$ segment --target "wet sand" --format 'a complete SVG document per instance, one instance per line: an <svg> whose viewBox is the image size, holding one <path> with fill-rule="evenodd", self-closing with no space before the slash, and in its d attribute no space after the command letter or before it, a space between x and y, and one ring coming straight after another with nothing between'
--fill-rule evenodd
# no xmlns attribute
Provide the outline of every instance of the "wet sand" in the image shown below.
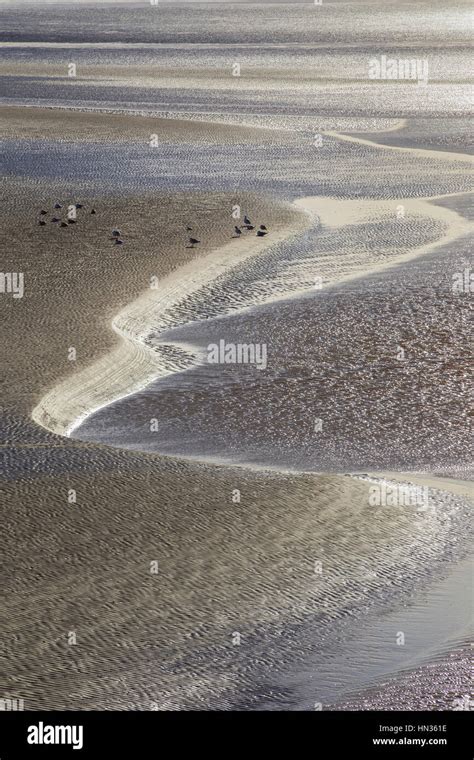
<svg viewBox="0 0 474 760"><path fill-rule="evenodd" d="M472 647L466 647L461 649L455 649L426 665L401 673L398 677L381 682L378 686L364 691L336 704L332 705L330 709L355 711L366 710L435 711L452 710L461 711L472 710L473 701L471 695L472 671Z"/></svg>
<svg viewBox="0 0 474 760"><path fill-rule="evenodd" d="M286 226L281 213L269 214L270 209L263 208L261 212L272 230L271 235L257 240L253 234L227 242L201 258L199 268L191 261L175 270L172 275L160 269L159 275L160 281L156 289L150 288L113 317L112 326L115 333L122 339L117 348L54 387L40 401L32 413L33 420L55 433L68 435L94 412L112 402L145 388L151 381L177 370L164 365L163 358L148 341L150 325L157 324L166 310L185 299L238 263L257 256L268 247L289 238L309 226L312 214L325 226L339 227L351 224L362 224L369 219L396 216L400 204L407 215L429 216L438 222L444 231L437 239L373 267L377 271L428 253L468 233L473 229L472 224L454 211L415 199L405 198L389 201L355 201L316 197L299 199L293 205L293 216L290 207L286 207ZM338 262L326 262L327 269L338 274ZM361 269L357 267L342 280L360 276ZM214 218L203 226L216 224ZM307 213L297 213L300 208Z"/></svg>
<svg viewBox="0 0 474 760"><path fill-rule="evenodd" d="M24 697L27 709L171 709L229 708L247 698L247 708L260 696L263 683L271 683L278 694L279 671L303 663L314 648L323 657L334 636L348 635L357 618L378 607L386 608L408 598L414 586L428 582L432 573L447 573L449 560L467 515L448 495L437 515L373 508L367 504L367 484L344 476L293 475L197 465L62 439L65 458L52 446L10 447L1 453L21 460L28 473L3 486L7 507L4 519L6 575L2 640L7 666L1 683L4 693ZM77 491L76 503L68 503L69 489ZM413 548L408 556L399 548L408 544ZM322 573L315 573L315 562L322 562ZM336 680L339 672L336 659L332 672ZM237 632L241 637L240 646L233 643Z"/></svg>
<svg viewBox="0 0 474 760"><path fill-rule="evenodd" d="M206 255L201 253L198 267L193 259L170 274L160 268L158 285L150 287L134 301L123 308L112 320L112 329L122 340L117 348L51 390L32 411L33 420L54 432L67 436L87 417L94 411L109 403L141 389L154 379L172 373L174 369L164 366L163 359L147 341L151 325L157 322L162 314L180 300L186 298L231 267L259 254L266 248L294 234L309 222L306 216L283 206L271 209L262 204L257 205L248 199L245 206L252 208L251 214L260 213L271 230L267 237L258 238L249 231L242 234L241 238L228 234L233 240L217 247ZM209 218L203 227L216 225L216 218ZM285 216L288 220L285 227Z"/></svg>
<svg viewBox="0 0 474 760"><path fill-rule="evenodd" d="M368 504L366 483L341 475L291 474L197 464L75 441L40 428L31 421L32 411L63 378L69 388L95 361L114 364L123 339L111 329L112 320L147 288L153 275L166 282L175 268L195 260L197 275L207 255L226 246L233 224L228 215L235 201L267 222L277 234L286 235L303 217L288 205L247 195L210 194L186 196L95 194L85 184L79 198L63 185L34 180L21 183L10 181L5 226L10 231L4 270L25 272L25 297L17 300L3 295L1 304L8 363L2 387L6 425L0 452L11 480L4 482L6 555L5 612L0 628L7 665L1 684L2 694L25 698L25 709L146 709L230 707L247 692L257 694L261 678L283 658L286 662L303 660L316 629L324 642L334 628L373 607L394 605L437 572L445 572L453 553L468 549L460 539L468 514L461 496L445 493L440 510L435 515L396 510L373 510ZM55 201L85 203L77 225L61 229L50 223L39 228L35 209L50 208ZM191 224L204 245L197 249L185 249L185 224ZM95 126L82 116L70 133L90 136ZM126 243L119 251L109 239L111 228L119 225ZM57 424L44 427L64 432L77 410L65 421L69 399ZM49 114L35 138L45 139ZM69 347L76 347L77 361L68 362ZM315 561L324 563L323 575L315 574ZM414 549L407 556L400 548L407 544ZM29 135L36 129L32 115ZM76 501L67 500L74 488ZM243 640L235 646L236 632Z"/></svg>
<svg viewBox="0 0 474 760"><path fill-rule="evenodd" d="M7 180L7 197L2 209L2 222L6 231L3 271L24 272L25 294L21 300L5 296L1 303L9 371L3 382L4 407L8 406L10 399L19 410L18 383L22 386L20 409L28 416L47 390L62 377L75 377L95 359L109 357L111 350L124 343L111 326L121 307L129 306L139 296L162 284L176 270L186 266L198 276L201 267L193 264L226 245L229 265L250 249L250 239L232 240L236 220L231 216L236 205L241 206L241 216L250 213L266 222L272 234L261 240L251 237L256 250L303 223L305 215L284 203L247 193L123 193L108 189L100 196L86 180L80 183L51 181L46 179ZM70 140L121 139L125 134L139 142L140 131L148 136L152 128L160 139L202 140L203 136L251 142L253 130L124 116L62 112L57 110L4 108L0 110L6 134L41 141L58 134ZM54 216L66 221L69 204L80 202L85 207L77 211L77 223L64 229L50 221ZM129 366L134 378L157 364L140 355L141 368ZM117 227L121 232L125 245L116 247L110 233ZM202 241L194 248L189 247L188 239L191 235ZM69 347L76 348L77 360L68 361ZM52 206L59 201L63 208L57 211ZM40 217L46 220L46 226L39 226ZM48 215L39 217L43 208Z"/></svg>
<svg viewBox="0 0 474 760"><path fill-rule="evenodd" d="M45 108L10 106L1 106L0 111L0 131L5 139L33 139L40 140L57 139L68 142L81 141L109 141L120 142L124 141L149 144L152 135L156 135L159 142L191 142L196 141L207 143L217 142L227 144L252 144L257 141L277 139L277 131L250 127L240 128L234 125L216 124L205 122L142 115L78 110L62 108Z"/></svg>

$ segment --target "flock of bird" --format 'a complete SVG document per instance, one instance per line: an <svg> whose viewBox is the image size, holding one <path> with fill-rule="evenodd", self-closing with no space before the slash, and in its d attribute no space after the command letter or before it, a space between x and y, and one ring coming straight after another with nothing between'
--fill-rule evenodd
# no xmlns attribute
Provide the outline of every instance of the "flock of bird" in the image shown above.
<svg viewBox="0 0 474 760"><path fill-rule="evenodd" d="M65 220L56 215L52 216L50 222L64 228L77 223L77 218L76 211L84 208L83 204L78 203L74 204L70 204L67 208L67 220ZM122 245L124 242L120 230L115 228L112 231L110 239L112 241L117 245ZM43 209L39 213L39 219L38 224L41 226L45 226L47 222L46 222L45 218L49 213ZM63 207L60 203L55 203L53 207L56 213L60 213ZM96 211L93 207L90 212L91 215L95 215Z"/></svg>
<svg viewBox="0 0 474 760"><path fill-rule="evenodd" d="M240 226L234 225L234 231L233 238L238 238L243 234L243 230L251 231L255 229L255 225L252 225L251 221L246 214L244 217L244 224ZM266 226L262 224L258 229L256 233L257 237L262 237L268 234L268 230ZM193 237L189 237L189 248L193 248L202 241ZM185 229L189 232L192 231L192 227L189 226Z"/></svg>
<svg viewBox="0 0 474 760"><path fill-rule="evenodd" d="M83 204L78 203L68 206L67 222L55 215L51 218L50 222L58 225L59 227L64 228L77 223L76 211L84 208ZM243 234L243 230L250 231L256 229L247 215L244 215L244 224L240 226L234 225L234 231L233 238L238 238ZM124 241L119 229L113 228L110 239L116 245L123 245ZM46 225L46 220L43 218L48 215L47 211L43 209L39 213L39 219L38 223L41 227ZM266 226L262 224L257 230L256 235L262 237L269 233ZM189 248L193 248L201 242L198 238L189 237ZM63 207L60 203L55 203L53 208L56 212L60 212ZM93 207L89 213L94 216L96 212ZM192 232L192 227L188 226L186 228L187 232Z"/></svg>

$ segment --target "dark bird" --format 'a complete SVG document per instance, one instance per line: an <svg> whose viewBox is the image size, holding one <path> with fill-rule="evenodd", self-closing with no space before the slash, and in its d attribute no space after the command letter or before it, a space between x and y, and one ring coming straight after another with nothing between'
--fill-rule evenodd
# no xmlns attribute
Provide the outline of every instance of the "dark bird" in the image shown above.
<svg viewBox="0 0 474 760"><path fill-rule="evenodd" d="M92 214L90 215L96 214L96 213L95 209L92 209L90 213Z"/></svg>
<svg viewBox="0 0 474 760"><path fill-rule="evenodd" d="M62 208L61 204L57 203L54 206L55 209L60 209Z"/></svg>
<svg viewBox="0 0 474 760"><path fill-rule="evenodd" d="M192 227L191 226L187 226L186 229L188 231L192 231Z"/></svg>
<svg viewBox="0 0 474 760"><path fill-rule="evenodd" d="M189 240L190 246L188 247L194 248L195 245L199 243L200 243L200 241L194 238L191 238L190 236Z"/></svg>
<svg viewBox="0 0 474 760"><path fill-rule="evenodd" d="M82 209L83 207L83 205L81 204L75 204L75 208L78 209Z"/></svg>
<svg viewBox="0 0 474 760"><path fill-rule="evenodd" d="M47 211L43 210L41 210L40 212L40 216L41 215L43 216L47 214Z"/></svg>
<svg viewBox="0 0 474 760"><path fill-rule="evenodd" d="M234 226L235 234L238 236L240 236L242 233L241 229L237 226Z"/></svg>
<svg viewBox="0 0 474 760"><path fill-rule="evenodd" d="M116 238L115 239L115 245L122 245L124 241L120 240L122 239Z"/></svg>
<svg viewBox="0 0 474 760"><path fill-rule="evenodd" d="M264 231L260 229L258 229L256 234L257 236L262 237L266 235L268 233Z"/></svg>
<svg viewBox="0 0 474 760"><path fill-rule="evenodd" d="M40 226L45 226L46 224L46 222L42 220L40 220L39 223Z"/></svg>
<svg viewBox="0 0 474 760"><path fill-rule="evenodd" d="M119 238L121 237L121 233L120 230L116 229L113 229L112 232L112 236L115 237Z"/></svg>
<svg viewBox="0 0 474 760"><path fill-rule="evenodd" d="M61 222L60 227L66 227L68 226L67 223L63 222Z"/></svg>
<svg viewBox="0 0 474 760"><path fill-rule="evenodd" d="M247 225L243 225L244 228L248 230L253 230L254 228L254 226L250 224L245 224Z"/></svg>
<svg viewBox="0 0 474 760"><path fill-rule="evenodd" d="M52 223L56 223L60 221L59 218L53 217L51 221Z"/></svg>
<svg viewBox="0 0 474 760"><path fill-rule="evenodd" d="M76 220L74 219L69 219L68 222L68 224L75 224L76 222Z"/></svg>
<svg viewBox="0 0 474 760"><path fill-rule="evenodd" d="M260 225L260 229L263 230L267 231L267 229L265 225Z"/></svg>
<svg viewBox="0 0 474 760"><path fill-rule="evenodd" d="M251 224L251 220L249 219L247 215L244 216L244 221L245 225L249 225Z"/></svg>

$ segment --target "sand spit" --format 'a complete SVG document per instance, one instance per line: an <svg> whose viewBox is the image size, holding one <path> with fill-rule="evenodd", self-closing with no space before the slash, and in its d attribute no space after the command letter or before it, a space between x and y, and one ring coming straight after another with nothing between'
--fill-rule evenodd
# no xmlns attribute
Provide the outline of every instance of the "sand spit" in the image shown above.
<svg viewBox="0 0 474 760"><path fill-rule="evenodd" d="M146 333L163 311L196 291L236 264L258 255L270 246L304 229L312 221L334 228L387 218L397 218L401 209L400 225L404 223L403 215L427 217L441 222L446 232L436 240L377 265L377 269L384 269L432 251L471 231L473 227L455 211L435 205L436 197L423 199L407 198L388 200L343 200L321 196L301 198L294 203L291 212L288 204L279 207L262 199L250 199L245 208L260 206L273 233L262 239L254 237L229 241L229 235L206 233L206 245L192 252L192 257L176 242L179 236L177 228L164 228L158 236L148 220L143 231L143 220L156 216L157 228L163 199L143 196L143 203L137 198L130 204L135 216L123 222L133 236L134 257L144 253L143 260L149 269L150 253L159 248L159 261L168 263L159 267L160 284L158 290L129 288L129 298L124 284L132 272L124 269L120 310L110 313L117 299L111 298L109 302L101 294L102 314L97 310L102 334L100 350L90 351L83 342L82 353L90 362L76 365L77 371L51 387L53 380L48 378L49 391L33 406L32 419L55 434L68 435L90 414L113 401L142 389L155 378L169 373L157 354L145 341ZM272 130L138 116L85 112L57 109L12 107L0 108L0 123L7 136L44 139L52 133L66 140L127 140L148 139L156 131L160 140L194 140L239 142L278 138ZM99 263L94 254L95 247L103 258L104 243L94 240L85 246L90 255L89 267L97 268ZM210 218L220 213L219 203L204 195L199 202ZM381 149L377 144L339 133L325 132L337 138ZM110 280L107 285L113 295L114 285L110 273L115 267L109 256L101 274ZM450 153L421 150L421 154L446 160ZM27 245L33 258L38 241L32 230ZM72 243L84 247L84 241L76 240L79 230L67 230ZM117 219L123 218L125 202L112 201L108 205L117 204ZM12 213L4 226L17 226L17 215ZM168 220L174 220L176 213L166 200ZM186 199L182 197L179 212L184 224ZM44 228L42 235L52 245L50 229ZM346 279L360 276L365 271L356 268ZM45 203L36 192L31 201L40 205ZM400 120L389 129L401 129L406 121ZM453 153L455 161L470 159ZM149 280L148 271L143 277L145 288ZM334 256L340 258L344 251L337 251ZM416 155L417 149L403 149ZM55 363L49 362L49 376ZM325 257L326 270L331 262ZM226 201L230 210L233 201ZM63 258L66 251L58 249ZM137 259L135 269L141 268ZM146 202L154 206L147 209Z"/></svg>
<svg viewBox="0 0 474 760"><path fill-rule="evenodd" d="M379 263L369 271L381 271L431 252L473 231L474 225L456 212L430 202L447 197L443 195L430 197L422 200L415 198L405 198L390 200L343 200L317 196L295 200L295 206L317 216L323 226L335 228L366 223L385 216L399 219L401 226L406 218L412 215L425 216L440 222L445 228L445 233L437 239L393 257L385 263ZM353 279L362 273L357 271L341 279Z"/></svg>
<svg viewBox="0 0 474 760"><path fill-rule="evenodd" d="M430 149L382 144L350 134L343 134L329 130L325 134L342 141L368 146L373 148L391 150L391 151L408 152L414 156L422 158L432 158L451 162L456 161L461 161L474 164L474 157L467 154L458 153L440 150L430 150ZM389 131L397 131L403 127L405 123L401 123Z"/></svg>
<svg viewBox="0 0 474 760"><path fill-rule="evenodd" d="M307 214L295 214L294 226L275 230L265 238L250 237L245 240L237 239L199 259L199 262L192 261L176 270L161 281L158 289L149 289L140 297L121 311L112 321L112 329L124 339L116 349L86 369L52 389L33 410L32 419L56 434L69 435L85 418L105 405L144 388L154 379L172 373L162 363L156 352L144 341L150 329L164 311L210 282L230 267L242 262L295 233L308 223Z"/></svg>
<svg viewBox="0 0 474 760"><path fill-rule="evenodd" d="M388 481L404 481L409 480L409 482L418 485L426 486L431 489L438 489L452 493L471 502L474 496L473 483L469 480L462 480L451 477L437 476L426 473L404 473L406 474L391 472L388 471L383 473L369 473L369 477L380 478L384 478Z"/></svg>
<svg viewBox="0 0 474 760"><path fill-rule="evenodd" d="M25 292L23 299L1 298L1 306L5 355L10 358L1 385L4 412L10 409L14 419L30 419L31 410L58 381L73 376L119 347L123 340L111 327L114 317L149 288L153 278L161 283L175 270L190 263L197 268L201 258L230 242L239 250L238 243L246 244L245 240L231 240L234 224L231 214L234 204L240 204L243 212L254 213L256 219L265 220L272 232L292 225L295 215L290 206L247 193L112 193L100 194L87 187L40 179L36 181L11 181L2 211L5 247L1 265L4 272L24 272ZM78 212L77 224L61 229L49 222L43 227L38 226L38 211L45 208L53 217L53 203L62 201L64 216L70 203L80 201L85 207ZM112 227L121 229L126 245L116 247L110 239ZM197 248L187 248L188 234L195 234L202 242ZM68 361L68 349L76 348L76 362ZM15 442L25 442L17 429ZM32 423L28 439L38 427ZM186 232L187 224L193 227L193 233ZM97 215L89 214L94 207Z"/></svg>
<svg viewBox="0 0 474 760"><path fill-rule="evenodd" d="M198 141L202 143L236 144L250 144L267 139L276 140L277 131L258 127L234 125L179 118L167 118L151 116L54 107L50 108L26 106L0 106L0 131L5 139L27 139L73 141L91 141L142 142L149 145L152 134L156 134L160 142L181 142Z"/></svg>
<svg viewBox="0 0 474 760"><path fill-rule="evenodd" d="M163 365L162 360L145 341L151 327L168 308L193 294L232 266L258 254L270 246L289 237L305 227L311 215L318 216L322 224L335 227L361 223L388 215L393 218L401 207L407 213L435 218L445 226L446 232L436 240L394 258L384 264L377 264L377 270L385 269L430 252L472 231L473 226L457 213L449 209L433 205L426 200L407 198L387 201L357 200L341 200L323 197L297 199L293 207L306 213L296 218L293 225L275 232L266 238L258 239L254 237L243 240L235 240L200 259L198 267L193 261L176 270L161 282L158 290L149 290L121 311L112 321L112 329L124 339L112 352L85 369L54 387L33 410L32 417L34 421L51 431L63 435L69 435L91 414L112 402L143 389L153 380L170 374L174 371ZM355 271L343 279L359 277L363 272Z"/></svg>

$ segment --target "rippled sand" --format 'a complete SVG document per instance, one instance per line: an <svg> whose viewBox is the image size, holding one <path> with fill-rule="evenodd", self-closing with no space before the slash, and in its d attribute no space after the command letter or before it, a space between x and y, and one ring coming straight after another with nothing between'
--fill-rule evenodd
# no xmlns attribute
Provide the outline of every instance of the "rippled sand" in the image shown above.
<svg viewBox="0 0 474 760"><path fill-rule="evenodd" d="M5 576L0 638L4 663L0 695L24 698L26 709L305 709L319 702L344 709L448 708L465 694L466 654L445 652L464 643L469 583L458 569L466 564L471 540L471 483L395 471L416 467L468 478L466 385L468 296L452 296L452 274L467 262L468 200L466 33L463 4L447 21L443 3L409 23L398 7L372 4L346 24L347 8L280 7L248 8L266 23L237 25L242 9L230 7L211 29L200 9L165 9L162 21L143 25L144 9L122 9L106 19L96 9L65 25L64 7L40 17L37 10L0 13L6 24L2 78L7 200L1 207L8 239L2 269L26 272L24 299L0 298L8 368L2 381L1 463ZM194 354L225 329L227 335L267 338L273 352L268 375L203 371ZM382 44L409 44L412 54L429 55L433 80L428 88L366 81L367 57ZM427 486L430 500L422 507L371 507L368 489L387 482ZM260 249L232 237L234 204L272 230ZM73 227L38 226L38 211L56 202L84 204ZM69 438L64 436L79 418L163 372L172 374L94 415ZM157 311L142 309L154 276L171 298ZM396 647L393 638L400 628L412 633L419 646ZM239 81L230 78L229 66L236 59L249 68ZM67 78L64 67L72 56L79 64L79 78ZM187 224L202 242L197 249L186 249ZM118 249L108 237L118 225L126 244ZM222 462L213 464L163 456L164 452ZM409 357L402 366L395 357L400 343ZM322 435L315 439L315 415L323 417ZM150 418L160 418L159 434L150 435ZM449 590L433 601L440 581ZM75 363L67 360L71 345L78 351Z"/></svg>
<svg viewBox="0 0 474 760"><path fill-rule="evenodd" d="M369 507L367 483L342 476L297 476L186 464L57 439L63 451L38 445L24 448L19 442L2 453L22 460L32 475L19 477L5 487L6 599L1 635L8 664L2 688L24 697L29 708L151 708L230 706L248 693L249 706L273 668L273 684L278 684L278 662L289 667L316 649L323 653L348 622L402 598L461 548L458 535L463 535L469 514L459 499L436 493L434 513ZM68 503L69 488L77 491L77 503ZM68 644L69 633L76 633L77 645ZM240 647L233 644L233 634L241 634ZM158 574L150 572L153 561L158 561ZM240 491L240 502L235 502L235 488Z"/></svg>
<svg viewBox="0 0 474 760"><path fill-rule="evenodd" d="M2 210L2 219L7 235L2 264L4 271L24 271L25 295L21 300L6 295L1 302L6 356L10 357L8 375L4 377L3 403L6 410L12 396L16 407L29 414L33 405L59 377L74 376L95 358L106 356L120 341L110 327L111 320L121 308L179 267L206 256L214 248L230 242L235 222L231 217L234 204L241 203L243 214L249 209L265 218L275 231L288 225L298 216L283 204L264 200L248 193L182 194L112 194L110 190L98 197L85 182L75 187L65 183L37 180L31 188L26 181L10 183L8 196ZM54 215L66 220L68 204L82 201L84 208L77 211L77 223L65 229L50 222ZM116 246L110 238L113 227L119 227L124 240L124 246ZM195 248L188 247L189 235L196 235L202 243ZM47 210L45 227L37 226L41 208ZM68 361L68 348L73 346L78 355L75 362ZM59 200L63 210L55 211L53 206ZM23 391L19 400L17 383L21 383ZM188 225L194 228L192 232L185 231ZM89 214L93 207L97 215Z"/></svg>
<svg viewBox="0 0 474 760"><path fill-rule="evenodd" d="M197 141L201 143L236 144L251 144L266 138L274 140L276 135L272 134L267 137L265 130L248 127L244 129L200 122L192 122L169 118L165 119L154 116L114 113L103 114L99 112L54 108L4 106L0 107L0 128L5 139L30 139L46 140L50 137L59 138L61 142L97 142L112 141L116 143L131 141L148 146L154 134L160 143Z"/></svg>
<svg viewBox="0 0 474 760"><path fill-rule="evenodd" d="M199 365L168 379L159 379L140 393L99 412L77 431L78 437L148 451L303 470L341 471L368 468L459 470L469 465L467 391L470 357L468 333L469 294L452 293L453 274L464 269L468 254L467 196L450 198L451 209L432 201L403 200L404 217L397 219L398 202L327 200L319 198L312 202L321 224L306 244L301 235L289 244L262 254L242 270L220 279L153 324L155 346L176 345L199 356ZM221 340L248 343L256 337L268 346L268 367L261 372L250 366L207 364L206 347ZM160 420L159 431L151 430L147 423L155 414ZM322 287L313 287L316 274Z"/></svg>
<svg viewBox="0 0 474 760"><path fill-rule="evenodd" d="M145 242L156 224L156 211L133 199L105 198L93 200L109 229L118 213L132 245L120 252L121 268L117 272L115 253L88 218L80 233L96 244L86 248L53 244L60 230L47 231L48 243L39 254L49 267L39 267L25 245L19 246L35 285L20 304L11 304L11 325L28 326L21 341L11 333L5 439L1 452L9 482L5 482L6 602L2 631L7 667L2 687L6 693L23 697L28 708L139 709L258 707L263 699L280 706L279 669L303 663L309 652L321 657L354 622L370 610L390 608L448 566L447 561L466 551L468 511L463 496L433 491L434 512L369 507L367 482L342 476L300 475L190 464L70 440L47 433L27 420L32 400L60 370L63 349L81 316L112 312L133 287L140 290ZM88 330L89 357L111 350L106 320L85 320L80 330ZM205 212L191 196L168 208L168 219L180 208L180 221ZM24 210L11 227L19 235L27 222ZM24 235L38 255L36 226ZM82 305L62 321L66 303ZM141 208L139 229L129 224ZM70 488L76 491L77 503L67 502ZM38 322L39 303L50 303ZM137 203L136 210L127 217L129 203ZM52 188L41 204L60 191ZM97 270L101 251L103 274ZM149 572L156 560L159 573ZM179 232L175 244L183 250Z"/></svg>

